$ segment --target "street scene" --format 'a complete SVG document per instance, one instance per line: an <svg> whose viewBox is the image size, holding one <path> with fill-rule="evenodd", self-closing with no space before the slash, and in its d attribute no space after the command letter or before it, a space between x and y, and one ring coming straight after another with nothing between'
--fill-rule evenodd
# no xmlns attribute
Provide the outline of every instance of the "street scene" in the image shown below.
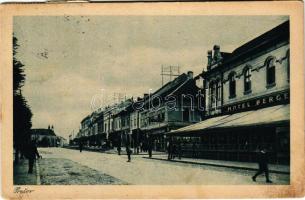
<svg viewBox="0 0 305 200"><path fill-rule="evenodd" d="M206 160L179 159L175 162L168 161L166 154L153 155L153 159L144 154L132 156L132 162L127 162L127 155L123 155L119 156L111 152L107 153L103 153L87 151L79 152L79 151L63 148L41 148L39 151L43 158L38 160L40 181L42 185L66 185L109 184L122 185L120 184L135 185L212 185L235 184L239 185L244 184L265 184L264 176L257 178L257 182L253 182L251 178L256 171L257 165L246 165L233 163L227 163L241 168L237 169L231 167L217 166L208 165L213 164L217 165L217 162ZM276 172L270 174L271 178L274 182L274 184L283 185L289 184L289 169L284 166L276 167L271 165L271 169Z"/></svg>
<svg viewBox="0 0 305 200"><path fill-rule="evenodd" d="M14 185L290 185L290 22L288 16L74 16L64 15L60 16L30 16L14 18L13 53L14 86L13 139Z"/></svg>

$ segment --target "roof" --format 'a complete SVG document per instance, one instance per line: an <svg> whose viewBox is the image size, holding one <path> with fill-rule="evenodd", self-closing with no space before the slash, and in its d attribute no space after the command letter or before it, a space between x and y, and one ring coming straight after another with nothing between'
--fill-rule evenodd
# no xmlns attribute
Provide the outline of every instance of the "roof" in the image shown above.
<svg viewBox="0 0 305 200"><path fill-rule="evenodd" d="M189 80L188 76L184 73L180 75L172 81L169 82L152 94L152 96L156 95L157 96L161 96L165 95L169 93L179 86L179 85L184 83L185 82Z"/></svg>
<svg viewBox="0 0 305 200"><path fill-rule="evenodd" d="M126 111L131 111L131 108L133 103L133 99L129 98L131 99L128 99L124 101L117 105L117 107L113 114L116 115L121 114L119 113L124 113L125 111L128 112Z"/></svg>
<svg viewBox="0 0 305 200"><path fill-rule="evenodd" d="M31 129L31 134L39 135L52 136L56 136L56 135L53 130L49 129Z"/></svg>
<svg viewBox="0 0 305 200"><path fill-rule="evenodd" d="M230 54L226 54L226 56L218 66L204 73L207 73L211 72L221 67L226 67L230 66L228 64L248 57L253 55L256 52L260 52L264 50L272 45L285 41L289 41L289 34L290 36L289 27L289 20L288 20L279 25L272 29L253 39L237 48Z"/></svg>
<svg viewBox="0 0 305 200"><path fill-rule="evenodd" d="M232 52L231 56L238 56L247 53L247 52L260 47L268 43L274 42L275 41L289 39L289 20L288 20L272 29L259 36L248 42L239 47Z"/></svg>
<svg viewBox="0 0 305 200"><path fill-rule="evenodd" d="M90 115L89 115L84 118L83 119L81 122L82 123L90 118Z"/></svg>
<svg viewBox="0 0 305 200"><path fill-rule="evenodd" d="M208 119L195 124L178 129L174 131L169 132L168 135L180 135L197 132L199 131L203 133L209 131L213 131L226 129L231 128L250 127L254 126L271 125L285 122L289 122L290 118L290 112L289 103L284 105L279 105L251 111L237 113L229 115L225 115Z"/></svg>

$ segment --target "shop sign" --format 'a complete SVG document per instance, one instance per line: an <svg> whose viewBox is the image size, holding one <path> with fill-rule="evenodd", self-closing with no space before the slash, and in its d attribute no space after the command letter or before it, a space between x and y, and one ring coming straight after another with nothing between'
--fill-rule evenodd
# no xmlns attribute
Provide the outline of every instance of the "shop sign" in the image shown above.
<svg viewBox="0 0 305 200"><path fill-rule="evenodd" d="M256 109L266 107L280 104L284 104L289 103L289 91L285 91L287 92L276 93L266 96L264 96L256 98L246 101L235 103L227 106L223 106L222 108L222 112L225 114L239 112L243 111Z"/></svg>

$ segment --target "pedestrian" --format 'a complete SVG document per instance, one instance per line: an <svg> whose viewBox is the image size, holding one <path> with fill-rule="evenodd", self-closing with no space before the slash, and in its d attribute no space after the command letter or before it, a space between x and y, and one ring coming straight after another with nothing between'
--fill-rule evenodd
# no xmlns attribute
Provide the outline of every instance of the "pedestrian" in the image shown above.
<svg viewBox="0 0 305 200"><path fill-rule="evenodd" d="M143 144L144 143L140 142L140 152L143 152Z"/></svg>
<svg viewBox="0 0 305 200"><path fill-rule="evenodd" d="M193 142L192 148L192 152L193 158L196 158L197 157L197 153L196 150L197 152L197 147L195 142Z"/></svg>
<svg viewBox="0 0 305 200"><path fill-rule="evenodd" d="M121 145L118 145L117 147L118 155L121 155Z"/></svg>
<svg viewBox="0 0 305 200"><path fill-rule="evenodd" d="M80 152L82 152L83 146L82 141L80 141L79 144L79 148Z"/></svg>
<svg viewBox="0 0 305 200"><path fill-rule="evenodd" d="M182 146L180 140L178 143L178 156L179 160L181 160L182 152Z"/></svg>
<svg viewBox="0 0 305 200"><path fill-rule="evenodd" d="M173 142L169 141L167 146L168 154L168 160L171 160L172 156L172 143Z"/></svg>
<svg viewBox="0 0 305 200"><path fill-rule="evenodd" d="M172 147L172 151L171 156L172 154L172 159L176 159L175 158L177 154L177 149L176 144L173 144Z"/></svg>
<svg viewBox="0 0 305 200"><path fill-rule="evenodd" d="M149 158L152 158L152 142L153 141L149 140L148 145L148 150Z"/></svg>
<svg viewBox="0 0 305 200"><path fill-rule="evenodd" d="M28 173L31 174L33 173L33 166L36 159L37 158L42 158L39 154L37 148L36 143L33 139L31 142L31 140L25 145L24 154L27 158L29 161L29 166Z"/></svg>
<svg viewBox="0 0 305 200"><path fill-rule="evenodd" d="M272 183L272 182L269 178L268 160L268 157L267 152L265 148L261 148L259 152L258 153L258 160L259 168L257 172L252 178L252 179L255 183L256 179L256 177L263 173L265 173L266 181L268 183Z"/></svg>
<svg viewBox="0 0 305 200"><path fill-rule="evenodd" d="M131 162L131 150L128 144L126 147L126 151L128 158L127 162Z"/></svg>

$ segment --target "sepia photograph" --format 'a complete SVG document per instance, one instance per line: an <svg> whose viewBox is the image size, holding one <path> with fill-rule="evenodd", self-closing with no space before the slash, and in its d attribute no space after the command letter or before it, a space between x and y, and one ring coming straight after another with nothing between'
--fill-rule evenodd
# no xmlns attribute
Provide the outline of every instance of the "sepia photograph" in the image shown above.
<svg viewBox="0 0 305 200"><path fill-rule="evenodd" d="M290 186L292 182L292 139L290 105L291 85L295 80L290 72L295 70L291 64L291 18L290 14L246 15L155 14L151 15L107 14L71 14L67 13L46 15L16 15L11 18L11 37L12 105L11 157L13 193L31 195L36 190L28 186L178 186L194 185L203 186Z"/></svg>
<svg viewBox="0 0 305 200"><path fill-rule="evenodd" d="M265 184L289 184L289 141L290 137L289 92L289 20L287 16L133 16L57 16L27 17L19 16L14 18L13 36L14 60L14 162L14 184L44 184L50 185L73 184ZM39 170L40 183L35 180Z"/></svg>

